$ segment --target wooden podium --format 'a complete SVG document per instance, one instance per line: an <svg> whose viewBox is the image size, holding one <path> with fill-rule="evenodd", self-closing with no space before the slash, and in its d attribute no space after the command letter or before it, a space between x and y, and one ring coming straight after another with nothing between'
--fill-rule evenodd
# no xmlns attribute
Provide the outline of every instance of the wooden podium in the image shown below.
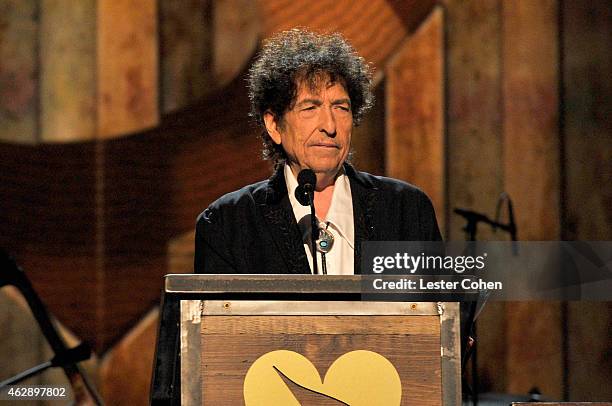
<svg viewBox="0 0 612 406"><path fill-rule="evenodd" d="M459 304L455 303L405 302L382 302L362 301L361 276L265 275L167 275L151 390L151 404L212 405L344 405L461 405Z"/></svg>

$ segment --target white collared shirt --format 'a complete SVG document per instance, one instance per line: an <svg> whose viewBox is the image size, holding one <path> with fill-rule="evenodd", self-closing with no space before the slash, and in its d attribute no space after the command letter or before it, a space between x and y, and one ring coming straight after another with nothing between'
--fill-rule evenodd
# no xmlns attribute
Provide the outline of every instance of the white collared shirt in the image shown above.
<svg viewBox="0 0 612 406"><path fill-rule="evenodd" d="M324 255L327 267L327 273L331 275L354 275L354 228L353 209L350 182L347 176L342 173L336 179L330 207L325 220L319 222L319 228L325 228L333 235L334 241L331 250ZM295 197L295 190L298 185L296 178L289 166L285 165L284 174L290 201L296 220L301 229L304 245L310 268L312 273L312 255L309 247L310 233L310 221L306 221L305 217L310 218L310 207L301 205ZM318 272L322 273L321 253L317 252Z"/></svg>

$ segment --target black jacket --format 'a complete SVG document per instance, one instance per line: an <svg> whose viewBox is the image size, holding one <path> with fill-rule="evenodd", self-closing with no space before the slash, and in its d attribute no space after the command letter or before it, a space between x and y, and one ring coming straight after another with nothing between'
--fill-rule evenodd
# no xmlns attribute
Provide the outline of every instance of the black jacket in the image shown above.
<svg viewBox="0 0 612 406"><path fill-rule="evenodd" d="M198 273L309 274L310 270L299 229L289 199L282 166L270 179L250 185L221 197L198 216L196 228L194 272ZM350 180L353 208L355 236L355 274L360 273L361 241L437 241L441 239L433 207L428 197L419 189L405 182L357 171L351 166L345 163L345 172Z"/></svg>

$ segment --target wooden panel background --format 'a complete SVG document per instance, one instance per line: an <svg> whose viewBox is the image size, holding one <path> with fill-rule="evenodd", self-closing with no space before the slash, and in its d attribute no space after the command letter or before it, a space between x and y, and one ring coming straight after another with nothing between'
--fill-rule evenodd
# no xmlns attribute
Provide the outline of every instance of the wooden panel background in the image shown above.
<svg viewBox="0 0 612 406"><path fill-rule="evenodd" d="M217 88L221 88L225 86L235 78L242 71L247 68L248 63L258 47L261 21L256 1L250 0L227 0L214 2L213 26L214 30L213 34L214 38L212 45L213 64L212 68L213 82Z"/></svg>
<svg viewBox="0 0 612 406"><path fill-rule="evenodd" d="M278 349L283 349L298 352L313 361L322 378L335 359L347 352L357 349L373 351L385 357L394 365L402 379L402 405L441 405L440 360L440 322L438 316L420 316L416 322L413 317L394 316L209 316L202 319L203 401L207 404L241 404L243 400L243 384L246 373L251 364L263 354ZM343 334L348 330L352 334L349 338Z"/></svg>
<svg viewBox="0 0 612 406"><path fill-rule="evenodd" d="M445 186L446 198L446 212L437 216L446 224L445 240L464 240L465 236L462 230L466 221L452 212L456 208L471 209L493 217L498 196L504 190L503 143L502 82L501 62L502 52L502 25L501 2L494 0L476 0L468 2L449 0L445 2L445 100L446 142L445 159L447 179ZM479 378L481 390L503 392L507 391L506 303L495 303L485 309L479 318L478 326ZM480 226L478 238L484 240L504 238L492 233L490 229Z"/></svg>
<svg viewBox="0 0 612 406"><path fill-rule="evenodd" d="M540 1L536 3L510 0L503 2L503 82L504 134L503 153L505 190L513 197L517 224L523 240L555 240L560 238L560 146L559 141L558 88L559 76L557 31L557 0ZM533 193L524 193L527 184Z"/></svg>
<svg viewBox="0 0 612 406"><path fill-rule="evenodd" d="M156 334L158 326L159 313L157 308L145 315L135 328L131 329L104 359L99 368L100 392L107 405L144 405L149 403L148 395L150 383L145 377L150 377L152 373Z"/></svg>
<svg viewBox="0 0 612 406"><path fill-rule="evenodd" d="M121 136L155 126L159 123L158 100L158 47L157 24L157 2L153 0L97 0L97 34L98 54L97 58L98 98L98 137L105 138Z"/></svg>
<svg viewBox="0 0 612 406"><path fill-rule="evenodd" d="M447 225L446 240L464 240L462 229L465 220L451 212L455 208L467 208L493 216L497 199L503 188L502 138L501 83L501 34L502 18L500 12L500 2L493 0L476 0L468 2L457 0L447 0L446 4L446 80L447 128L446 169L449 177L446 185L448 202L444 220ZM479 239L492 239L492 234L488 228L480 227Z"/></svg>
<svg viewBox="0 0 612 406"><path fill-rule="evenodd" d="M213 62L212 57L213 29L212 24L213 2L209 0L178 1L159 1L160 62L161 100L162 112L167 113L186 106L202 98L206 93L208 87L213 85L211 71Z"/></svg>
<svg viewBox="0 0 612 406"><path fill-rule="evenodd" d="M612 176L612 83L609 76L612 71L612 59L609 44L612 37L612 4L604 0L597 0L588 2L562 2L563 87L562 92L564 97L562 139L563 143L565 176L562 180L565 198L563 239L574 240L612 240L612 189L609 184ZM568 360L567 392L571 400L612 400L612 311L612 303L570 302L568 306L567 322Z"/></svg>
<svg viewBox="0 0 612 406"><path fill-rule="evenodd" d="M386 175L416 184L425 191L432 200L435 211L441 215L445 212L444 175L445 167L444 152L445 148L444 131L444 51L443 42L444 20L442 8L436 8L421 25L419 29L400 47L386 67L386 80L387 92L386 96L387 110L386 123L387 127L386 142ZM444 223L441 222L441 232L444 232Z"/></svg>
<svg viewBox="0 0 612 406"><path fill-rule="evenodd" d="M3 0L0 5L0 140L31 144L38 140L38 89L39 83L37 74L38 44L38 2L34 0Z"/></svg>
<svg viewBox="0 0 612 406"><path fill-rule="evenodd" d="M245 70L258 42L273 33L298 25L324 31L340 30L375 68L377 106L354 135L355 161L359 167L382 175L387 164L411 161L412 149L396 148L386 126L401 117L402 134L419 141L411 130L433 122L424 114L443 110L444 121L433 147L445 145L442 158L402 167L406 170L437 170L434 182L443 191L429 191L439 209L438 217L448 239L462 239L463 220L451 213L458 206L493 215L498 193L508 189L515 200L520 239L609 239L612 226L610 102L611 96L610 61L611 4L605 0L524 2L499 0L441 1L443 20L430 13L438 1L397 0L321 1L315 4L288 0L229 1L199 0L178 3L170 1L87 0L70 9L53 0L0 0L0 240L0 245L16 257L53 313L100 354L105 354L113 368L138 363L139 344L147 338L131 339L131 332L154 330L133 329L159 300L162 275L172 268L189 272L195 216L219 195L268 176L271 167L258 159L260 143L246 118ZM479 326L481 389L524 392L536 383L547 393L573 399L610 399L610 355L612 307L609 303L532 306L496 303L484 310ZM103 376L105 395L121 404L121 371ZM443 96L433 102L435 72L419 81L425 67L439 64L443 56ZM397 112L385 107L386 100L402 101L393 91L400 89L416 104L396 104ZM6 327L17 334L27 327L9 316ZM506 238L482 227L480 239ZM146 388L149 376L133 376L135 386ZM540 368L522 369L527 360ZM428 107L418 98L427 93ZM429 181L415 182L427 190ZM34 344L35 358L43 356ZM415 116L399 116L404 110Z"/></svg>
<svg viewBox="0 0 612 406"><path fill-rule="evenodd" d="M560 240L560 160L558 100L559 63L557 36L557 0L529 2L511 0L503 2L503 94L504 132L503 153L505 190L512 196L521 240ZM535 386L552 398L560 400L563 396L563 382L562 315L560 303L513 303L508 305L506 319L507 392L516 393L525 393ZM544 341L538 338L544 336L549 337ZM538 342L537 347L528 344Z"/></svg>
<svg viewBox="0 0 612 406"><path fill-rule="evenodd" d="M161 86L161 104L163 113L170 113L186 107L225 87L244 70L258 46L260 27L257 2L249 0L228 0L222 1L201 0L178 1L163 1L159 3Z"/></svg>
<svg viewBox="0 0 612 406"><path fill-rule="evenodd" d="M42 0L40 4L40 39L39 43L40 53L40 137L42 142L70 142L94 139L96 134L96 0L84 0L72 3L70 7L66 7L66 2L59 0Z"/></svg>
<svg viewBox="0 0 612 406"><path fill-rule="evenodd" d="M348 39L362 57L373 64L377 68L381 69L386 61L409 33L419 26L424 17L428 15L436 2L432 0L412 1L403 4L399 1L371 0L323 0L312 3L307 3L290 0L258 0L262 21L262 32L264 37L268 37L274 33L290 29L294 27L304 27L321 32L339 31Z"/></svg>
<svg viewBox="0 0 612 406"><path fill-rule="evenodd" d="M353 153L351 156L351 161L358 169L368 172L378 174L385 173L385 142L386 138L385 123L385 114L386 114L384 102L385 98L385 85L384 81L380 81L374 88L374 95L376 102L372 109L363 119L360 125L354 128L351 141Z"/></svg>

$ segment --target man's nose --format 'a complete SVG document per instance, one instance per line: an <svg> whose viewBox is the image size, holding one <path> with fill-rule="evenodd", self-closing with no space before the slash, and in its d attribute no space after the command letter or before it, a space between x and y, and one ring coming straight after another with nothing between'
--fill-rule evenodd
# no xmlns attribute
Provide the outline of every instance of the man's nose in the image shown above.
<svg viewBox="0 0 612 406"><path fill-rule="evenodd" d="M332 137L336 137L336 121L335 117L333 113L333 107L329 108L321 108L320 123L320 128L319 126L320 131L325 132L328 136Z"/></svg>

